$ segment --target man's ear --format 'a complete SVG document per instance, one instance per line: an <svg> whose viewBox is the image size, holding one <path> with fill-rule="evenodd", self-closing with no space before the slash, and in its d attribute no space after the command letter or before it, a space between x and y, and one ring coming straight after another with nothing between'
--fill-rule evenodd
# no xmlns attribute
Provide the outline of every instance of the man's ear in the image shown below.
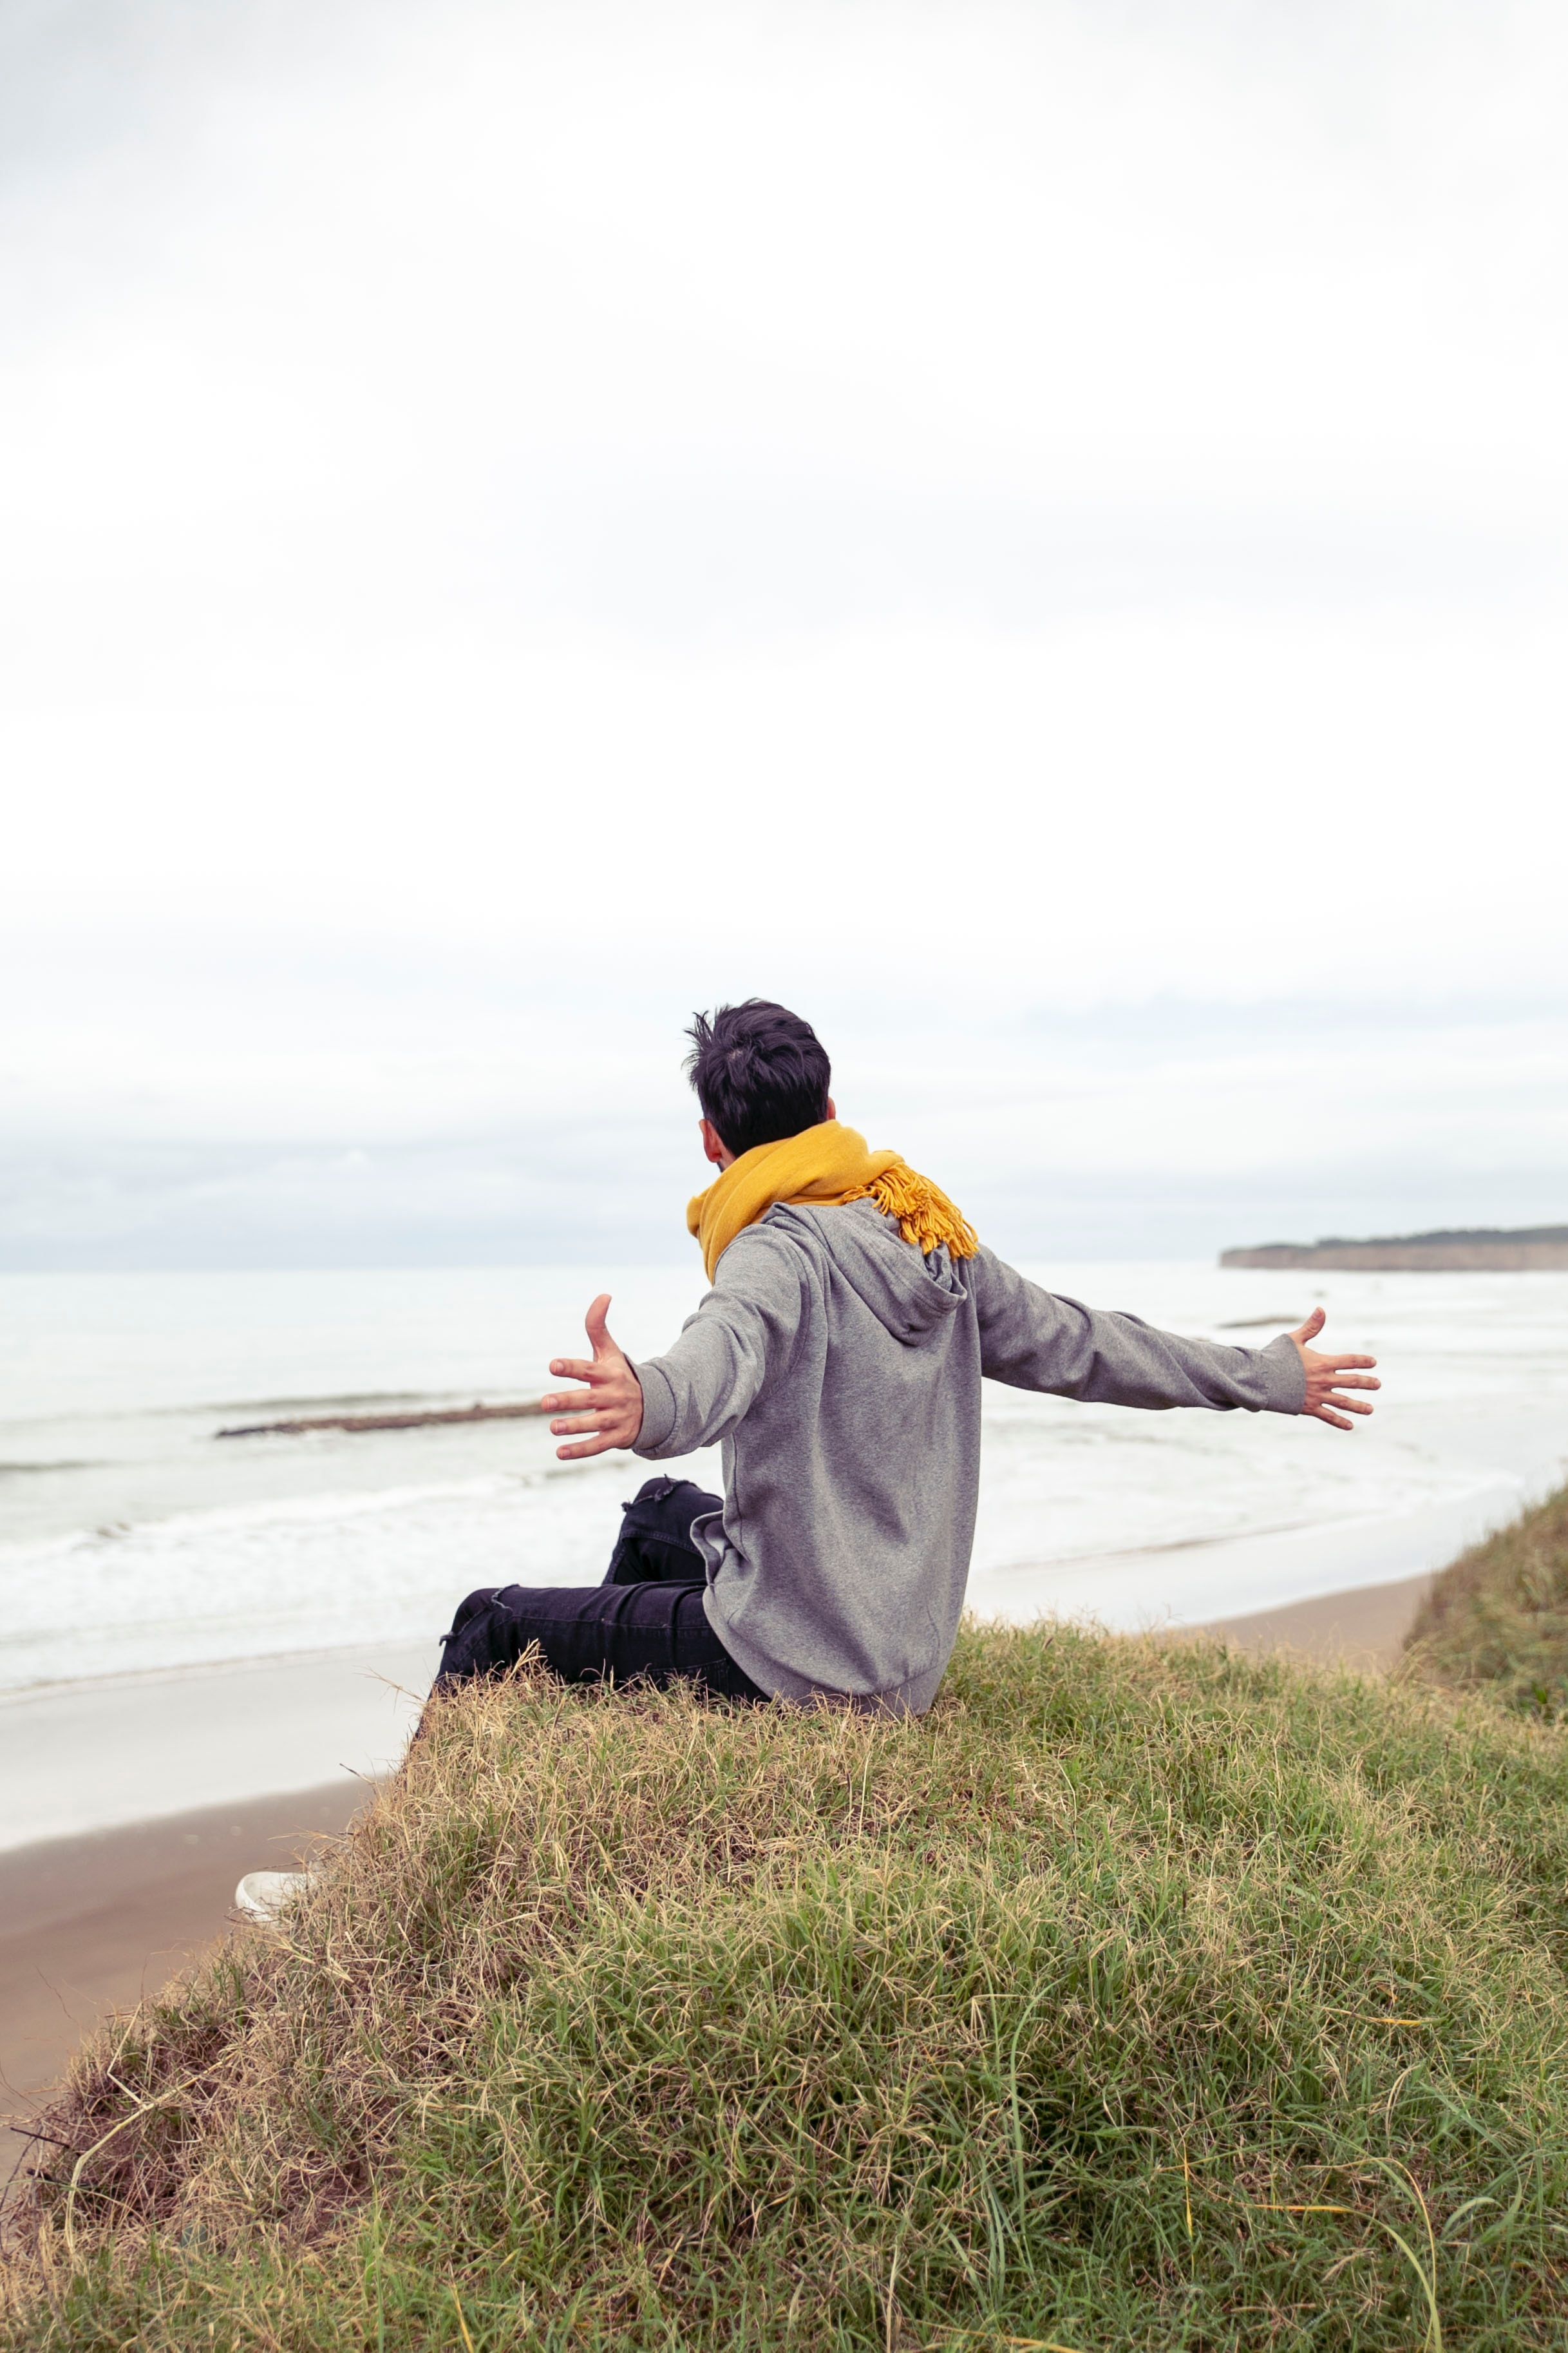
<svg viewBox="0 0 1568 2353"><path fill-rule="evenodd" d="M728 1149L710 1121L704 1117L700 1122L700 1134L705 1156L710 1164L721 1169L731 1165L734 1156Z"/></svg>
<svg viewBox="0 0 1568 2353"><path fill-rule="evenodd" d="M828 1122L836 1121L837 1117L837 1108L833 1098L830 1094L826 1101L826 1115Z"/></svg>

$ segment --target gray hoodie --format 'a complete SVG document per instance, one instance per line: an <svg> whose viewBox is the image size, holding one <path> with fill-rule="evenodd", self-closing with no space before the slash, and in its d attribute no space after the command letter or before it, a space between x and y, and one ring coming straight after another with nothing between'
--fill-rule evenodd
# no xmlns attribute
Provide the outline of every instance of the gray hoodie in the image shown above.
<svg viewBox="0 0 1568 2353"><path fill-rule="evenodd" d="M943 1250L924 1259L871 1202L824 1208L775 1206L727 1247L712 1287L668 1354L636 1366L645 1401L636 1453L658 1461L722 1440L725 1505L692 1529L708 1566L707 1616L726 1650L765 1692L798 1701L822 1693L898 1712L926 1710L944 1675L963 1608L976 1514L983 1375L1017 1388L1152 1409L1184 1406L1300 1412L1306 1389L1300 1353L1286 1335L1260 1352L1170 1335L1127 1314L1097 1312L1037 1287L987 1250L954 1264Z"/></svg>

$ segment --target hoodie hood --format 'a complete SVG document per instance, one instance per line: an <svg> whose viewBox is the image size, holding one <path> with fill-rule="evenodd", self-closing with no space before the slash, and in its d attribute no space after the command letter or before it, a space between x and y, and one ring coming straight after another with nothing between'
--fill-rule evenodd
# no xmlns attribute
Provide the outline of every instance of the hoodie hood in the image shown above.
<svg viewBox="0 0 1568 2353"><path fill-rule="evenodd" d="M841 1275L889 1335L906 1345L918 1345L950 1320L968 1297L945 1248L925 1257L900 1235L897 1223L869 1201L819 1208L777 1205L760 1222L807 1229L819 1242Z"/></svg>

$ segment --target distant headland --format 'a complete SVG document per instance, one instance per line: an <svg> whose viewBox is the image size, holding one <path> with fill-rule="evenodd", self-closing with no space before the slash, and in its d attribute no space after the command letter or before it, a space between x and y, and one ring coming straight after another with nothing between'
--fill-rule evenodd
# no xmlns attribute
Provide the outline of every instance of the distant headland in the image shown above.
<svg viewBox="0 0 1568 2353"><path fill-rule="evenodd" d="M1289 1269L1310 1268L1371 1271L1509 1271L1568 1270L1568 1225L1521 1229L1479 1229L1438 1230L1413 1235L1358 1240L1328 1237L1311 1244L1278 1243L1224 1250L1218 1265L1232 1269Z"/></svg>

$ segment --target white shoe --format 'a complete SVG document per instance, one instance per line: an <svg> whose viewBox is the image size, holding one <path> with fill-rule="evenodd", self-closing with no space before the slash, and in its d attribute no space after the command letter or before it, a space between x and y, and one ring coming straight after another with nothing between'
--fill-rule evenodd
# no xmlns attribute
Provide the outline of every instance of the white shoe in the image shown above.
<svg viewBox="0 0 1568 2353"><path fill-rule="evenodd" d="M238 1883L235 1895L235 1908L248 1919L268 1926L277 1926L286 1911L308 1884L309 1873L302 1871L260 1871L247 1873Z"/></svg>

